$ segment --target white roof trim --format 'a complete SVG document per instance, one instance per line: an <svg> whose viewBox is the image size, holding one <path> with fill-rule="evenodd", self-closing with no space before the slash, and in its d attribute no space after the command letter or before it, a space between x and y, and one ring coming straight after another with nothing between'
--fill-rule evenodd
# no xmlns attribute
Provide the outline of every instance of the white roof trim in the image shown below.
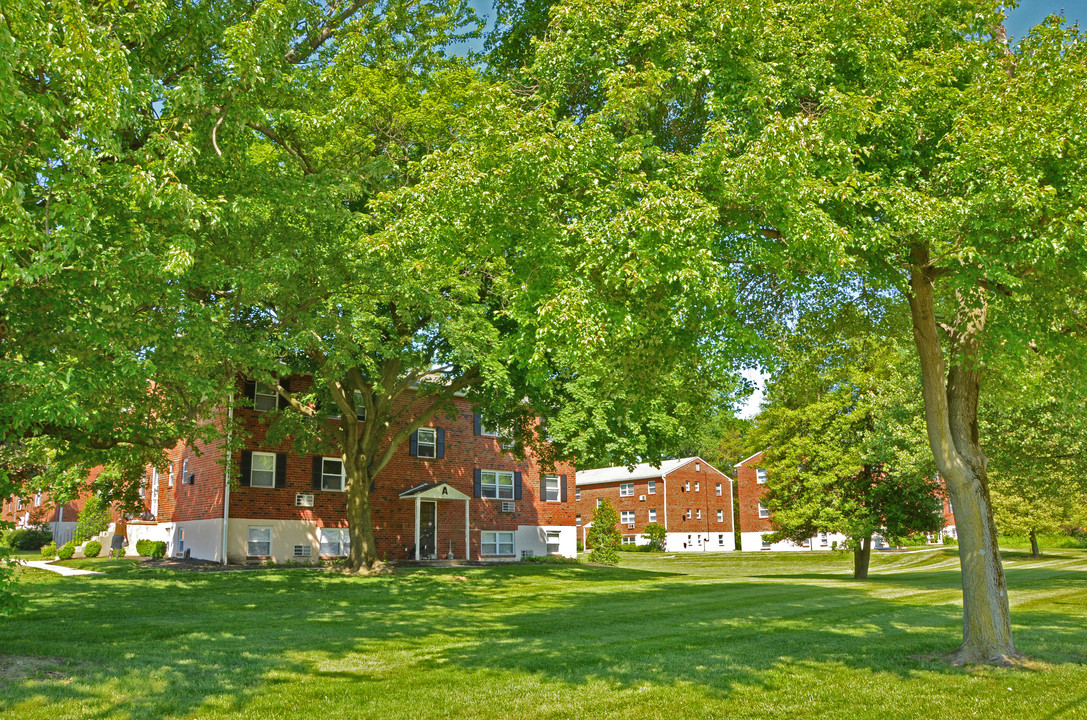
<svg viewBox="0 0 1087 720"><path fill-rule="evenodd" d="M718 470L701 458L695 456L691 457L663 461L659 467L648 463L642 463L630 469L626 466L616 466L590 470L578 470L575 475L575 486L581 486L646 479L662 478L688 464L697 461L727 478L729 477Z"/></svg>
<svg viewBox="0 0 1087 720"><path fill-rule="evenodd" d="M765 451L759 451L752 455L740 461L733 466L738 467L743 466L747 462L760 455Z"/></svg>

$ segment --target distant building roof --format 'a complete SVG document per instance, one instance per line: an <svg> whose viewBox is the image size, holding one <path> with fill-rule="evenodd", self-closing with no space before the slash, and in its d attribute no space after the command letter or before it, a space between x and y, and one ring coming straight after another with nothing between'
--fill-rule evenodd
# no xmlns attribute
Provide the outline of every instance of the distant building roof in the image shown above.
<svg viewBox="0 0 1087 720"><path fill-rule="evenodd" d="M757 458L761 458L764 451L760 451L736 463L733 467L739 467L745 465L747 462Z"/></svg>
<svg viewBox="0 0 1087 720"><path fill-rule="evenodd" d="M589 470L580 470L576 472L575 484L578 486L663 477L669 473L691 462L698 461L711 468L710 464L698 457L687 457L678 459L664 460L659 467L648 463L639 464L630 469L626 466L618 466Z"/></svg>

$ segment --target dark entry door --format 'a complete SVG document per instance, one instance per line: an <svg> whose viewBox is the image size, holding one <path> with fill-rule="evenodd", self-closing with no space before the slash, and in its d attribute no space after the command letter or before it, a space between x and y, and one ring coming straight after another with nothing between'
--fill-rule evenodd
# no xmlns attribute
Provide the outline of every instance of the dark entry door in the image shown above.
<svg viewBox="0 0 1087 720"><path fill-rule="evenodd" d="M436 502L432 502L422 501L420 509L420 557L425 558L432 558L436 556L435 552L436 532Z"/></svg>

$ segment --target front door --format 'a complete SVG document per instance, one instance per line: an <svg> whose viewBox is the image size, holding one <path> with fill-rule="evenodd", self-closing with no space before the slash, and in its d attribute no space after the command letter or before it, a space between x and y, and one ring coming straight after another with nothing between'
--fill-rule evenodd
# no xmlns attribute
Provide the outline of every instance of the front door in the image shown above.
<svg viewBox="0 0 1087 720"><path fill-rule="evenodd" d="M436 557L435 551L436 533L436 502L432 502L422 501L420 509L420 558L432 558Z"/></svg>

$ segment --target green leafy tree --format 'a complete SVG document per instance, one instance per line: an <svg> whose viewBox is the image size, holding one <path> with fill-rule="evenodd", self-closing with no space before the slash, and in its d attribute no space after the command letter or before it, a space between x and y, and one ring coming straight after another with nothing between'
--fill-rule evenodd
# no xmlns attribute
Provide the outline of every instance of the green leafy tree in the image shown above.
<svg viewBox="0 0 1087 720"><path fill-rule="evenodd" d="M107 529L111 520L111 510L110 505L102 496L94 494L87 499L80 513L74 536L75 542L79 543L92 538Z"/></svg>
<svg viewBox="0 0 1087 720"><path fill-rule="evenodd" d="M646 525L643 532L644 537L648 540L652 550L663 551L666 547L667 529L663 524L653 522Z"/></svg>
<svg viewBox="0 0 1087 720"><path fill-rule="evenodd" d="M1080 240L1087 150L1081 140L1087 81L1086 46L1077 28L1055 18L1034 29L1011 53L1005 38L1000 4L987 0L940 4L921 11L905 1L832 4L802 0L689 4L674 0L612 4L572 0L551 8L545 40L535 45L531 77L536 92L524 104L576 120L581 135L604 125L621 146L638 149L627 163L646 175L647 187L691 190L687 216L693 221L707 205L713 209L716 258L751 296L798 298L816 280L847 288L862 277L870 286L905 299L919 365L929 446L955 506L964 594L963 641L953 662L1003 661L1015 653L977 412L984 364L995 358L1039 351L1083 366L1083 277L1087 254Z"/></svg>
<svg viewBox="0 0 1087 720"><path fill-rule="evenodd" d="M619 561L619 550L622 538L617 526L619 521L618 513L608 499L604 498L595 509L592 520L592 525L587 536L587 543L591 549L588 556L589 562L611 565L617 565Z"/></svg>
<svg viewBox="0 0 1087 720"><path fill-rule="evenodd" d="M868 578L872 534L879 533L892 539L941 530L942 522L937 495L939 487L925 440L920 403L913 388L917 379L908 355L892 341L873 332L875 326L886 327L885 308L873 309L869 303L847 303L829 313L803 317L783 343L783 351L767 387L767 401L756 422L769 473L764 504L773 512L774 540L789 539L799 544L822 531L844 533L853 552L855 579Z"/></svg>
<svg viewBox="0 0 1087 720"><path fill-rule="evenodd" d="M981 426L985 434L995 521L1000 533L1028 536L1034 557L1040 555L1038 534L1064 532L1083 523L1083 509L1087 504L1087 422L1083 415L1084 391L1071 376L1041 356L1026 356L1017 366L995 368L986 381L990 390L988 401L980 408Z"/></svg>

